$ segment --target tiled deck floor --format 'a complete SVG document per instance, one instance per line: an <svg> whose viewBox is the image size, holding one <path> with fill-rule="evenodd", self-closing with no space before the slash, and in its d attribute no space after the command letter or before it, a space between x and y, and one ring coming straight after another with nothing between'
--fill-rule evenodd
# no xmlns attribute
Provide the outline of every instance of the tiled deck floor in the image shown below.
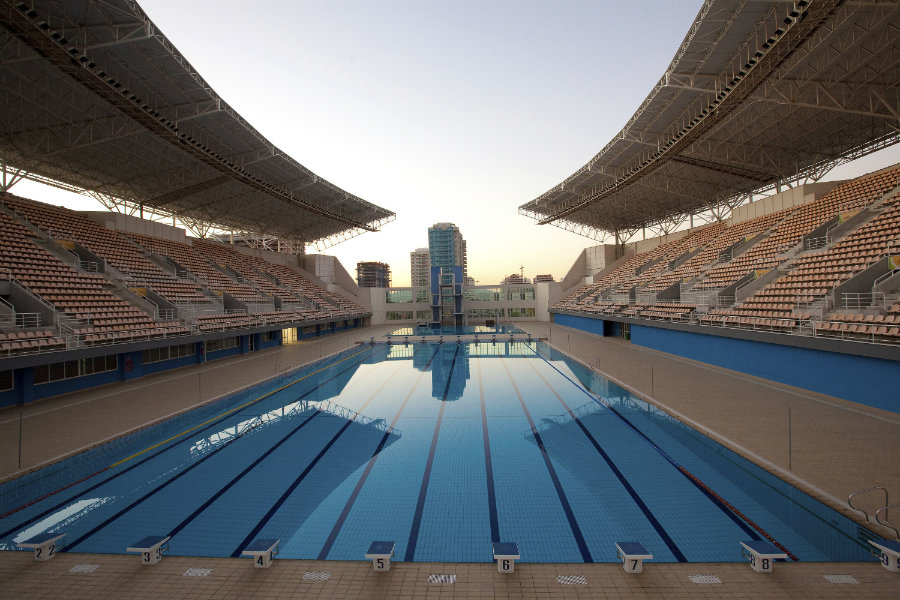
<svg viewBox="0 0 900 600"><path fill-rule="evenodd" d="M142 567L136 555L93 555L61 553L49 562L37 563L27 552L0 552L0 598L88 598L421 598L456 597L479 598L897 598L900 594L900 578L874 563L779 563L771 575L756 574L743 563L695 564L646 564L644 574L628 575L617 565L521 564L513 575L501 576L491 564L395 563L389 573L373 573L361 550L360 562L277 560L271 569L254 569L249 560L166 556L156 567ZM891 489L891 498L900 497L900 417L892 414L634 347L624 341L605 339L555 325L528 322L523 328L598 370L795 483L840 508L847 492L880 483ZM34 403L26 407L0 410L0 479L5 478L286 370L341 350L389 330L385 327L375 327L261 352ZM722 584L694 584L688 576L697 574L716 574ZM456 584L428 584L430 574L456 574ZM586 585L561 585L557 575L584 575ZM830 583L823 575L851 575L859 584ZM305 572L331 572L327 582L303 580ZM72 573L69 569L81 564L100 565L90 573ZM189 568L213 569L207 577L183 575ZM874 459L872 440L883 443ZM24 434L19 452L19 428Z"/></svg>

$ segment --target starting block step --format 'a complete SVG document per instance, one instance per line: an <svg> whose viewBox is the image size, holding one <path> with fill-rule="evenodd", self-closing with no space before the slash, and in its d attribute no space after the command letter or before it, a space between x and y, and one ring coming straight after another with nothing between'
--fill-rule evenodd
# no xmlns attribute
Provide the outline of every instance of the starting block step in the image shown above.
<svg viewBox="0 0 900 600"><path fill-rule="evenodd" d="M742 556L749 557L751 567L757 572L766 573L772 572L773 561L777 559L787 559L787 554L777 548L772 544L764 540L756 540L754 541L744 541L740 542L742 549Z"/></svg>
<svg viewBox="0 0 900 600"><path fill-rule="evenodd" d="M516 542L492 542L493 557L498 566L498 572L506 574L514 572L514 561L520 559L519 549Z"/></svg>
<svg viewBox="0 0 900 600"><path fill-rule="evenodd" d="M17 546L22 549L34 549L35 561L45 561L52 558L63 544L60 540L65 536L65 534L53 533L42 533L22 542L17 543Z"/></svg>
<svg viewBox="0 0 900 600"><path fill-rule="evenodd" d="M390 569L391 559L394 555L395 542L391 541L373 541L365 555L366 559L372 559L373 565L375 571L387 571Z"/></svg>
<svg viewBox="0 0 900 600"><path fill-rule="evenodd" d="M896 540L868 540L869 543L880 551L880 560L882 565L891 572L900 572L900 543Z"/></svg>
<svg viewBox="0 0 900 600"><path fill-rule="evenodd" d="M159 562L161 559L163 551L168 550L168 542L171 536L148 536L138 541L126 548L126 552L136 552L141 554L141 563L144 565L153 565Z"/></svg>
<svg viewBox="0 0 900 600"><path fill-rule="evenodd" d="M631 542L616 542L617 557L623 561L623 567L626 572L631 573L641 573L643 569L643 561L653 559L653 555L639 542L629 541Z"/></svg>
<svg viewBox="0 0 900 600"><path fill-rule="evenodd" d="M254 557L254 566L257 568L269 568L274 558L277 554L277 547L281 539L258 538L241 551L242 556L250 556Z"/></svg>

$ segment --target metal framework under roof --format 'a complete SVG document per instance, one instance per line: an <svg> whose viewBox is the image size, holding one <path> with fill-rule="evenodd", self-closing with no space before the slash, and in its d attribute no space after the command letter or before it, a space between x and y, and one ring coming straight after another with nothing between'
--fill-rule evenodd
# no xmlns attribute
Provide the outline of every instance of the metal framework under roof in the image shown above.
<svg viewBox="0 0 900 600"><path fill-rule="evenodd" d="M328 238L346 238L365 231L374 231L395 218L394 213L355 196L317 176L267 140L216 94L133 0L0 0L0 161L6 169L29 174L178 217L183 222L202 222L224 230L234 230L307 243Z"/></svg>
<svg viewBox="0 0 900 600"><path fill-rule="evenodd" d="M639 228L681 221L688 215L706 213L720 219L750 194L801 181L816 181L835 165L900 142L900 3L896 0L813 0L792 2L760 0L707 0L663 76L619 134L585 165L549 191L519 207L520 214L600 240L611 236L623 243Z"/></svg>

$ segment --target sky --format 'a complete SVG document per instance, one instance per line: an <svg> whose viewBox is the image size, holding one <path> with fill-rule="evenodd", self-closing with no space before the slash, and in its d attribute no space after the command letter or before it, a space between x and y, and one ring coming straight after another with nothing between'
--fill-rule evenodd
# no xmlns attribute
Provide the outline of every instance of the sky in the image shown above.
<svg viewBox="0 0 900 600"><path fill-rule="evenodd" d="M456 223L467 242L469 275L479 284L495 284L524 266L525 277L548 273L561 280L582 249L598 242L519 215L518 207L544 193L590 160L626 123L668 66L701 5L701 0L352 0L142 0L139 5L217 93L269 140L312 171L350 193L397 213L397 218L376 233L368 233L321 251L336 256L353 276L357 261L384 261L391 266L394 286L409 286L411 250L427 246L427 227L439 222ZM97 202L22 182L11 192L82 210L98 210ZM893 148L831 173L829 178L848 177L900 162L900 150Z"/></svg>

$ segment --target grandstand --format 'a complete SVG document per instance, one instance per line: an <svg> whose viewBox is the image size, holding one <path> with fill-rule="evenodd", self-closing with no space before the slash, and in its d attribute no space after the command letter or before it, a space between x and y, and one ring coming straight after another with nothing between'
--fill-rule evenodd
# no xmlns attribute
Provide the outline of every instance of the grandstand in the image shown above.
<svg viewBox="0 0 900 600"><path fill-rule="evenodd" d="M900 414L900 164L844 182L823 182L830 168L900 142L900 56L896 2L797 1L736 3L708 0L662 79L618 136L576 173L518 210L529 218L612 244L585 249L565 278L549 285L551 323L579 334L591 348L582 358L609 341L747 374L828 397L842 407L887 421ZM0 209L0 407L23 406L61 394L279 347L289 339L318 339L352 329L368 340L374 303L357 289L322 279L303 252L275 252L215 240L275 238L294 250L375 231L395 216L316 176L269 142L217 96L134 2L110 0L83 14L72 2L1 3L0 73L9 84L0 89L0 110L13 117L0 121L0 157L4 175ZM10 191L22 176L94 195L111 207L182 220L194 232L220 235L189 237L183 229L120 214L79 212L20 197Z"/></svg>

